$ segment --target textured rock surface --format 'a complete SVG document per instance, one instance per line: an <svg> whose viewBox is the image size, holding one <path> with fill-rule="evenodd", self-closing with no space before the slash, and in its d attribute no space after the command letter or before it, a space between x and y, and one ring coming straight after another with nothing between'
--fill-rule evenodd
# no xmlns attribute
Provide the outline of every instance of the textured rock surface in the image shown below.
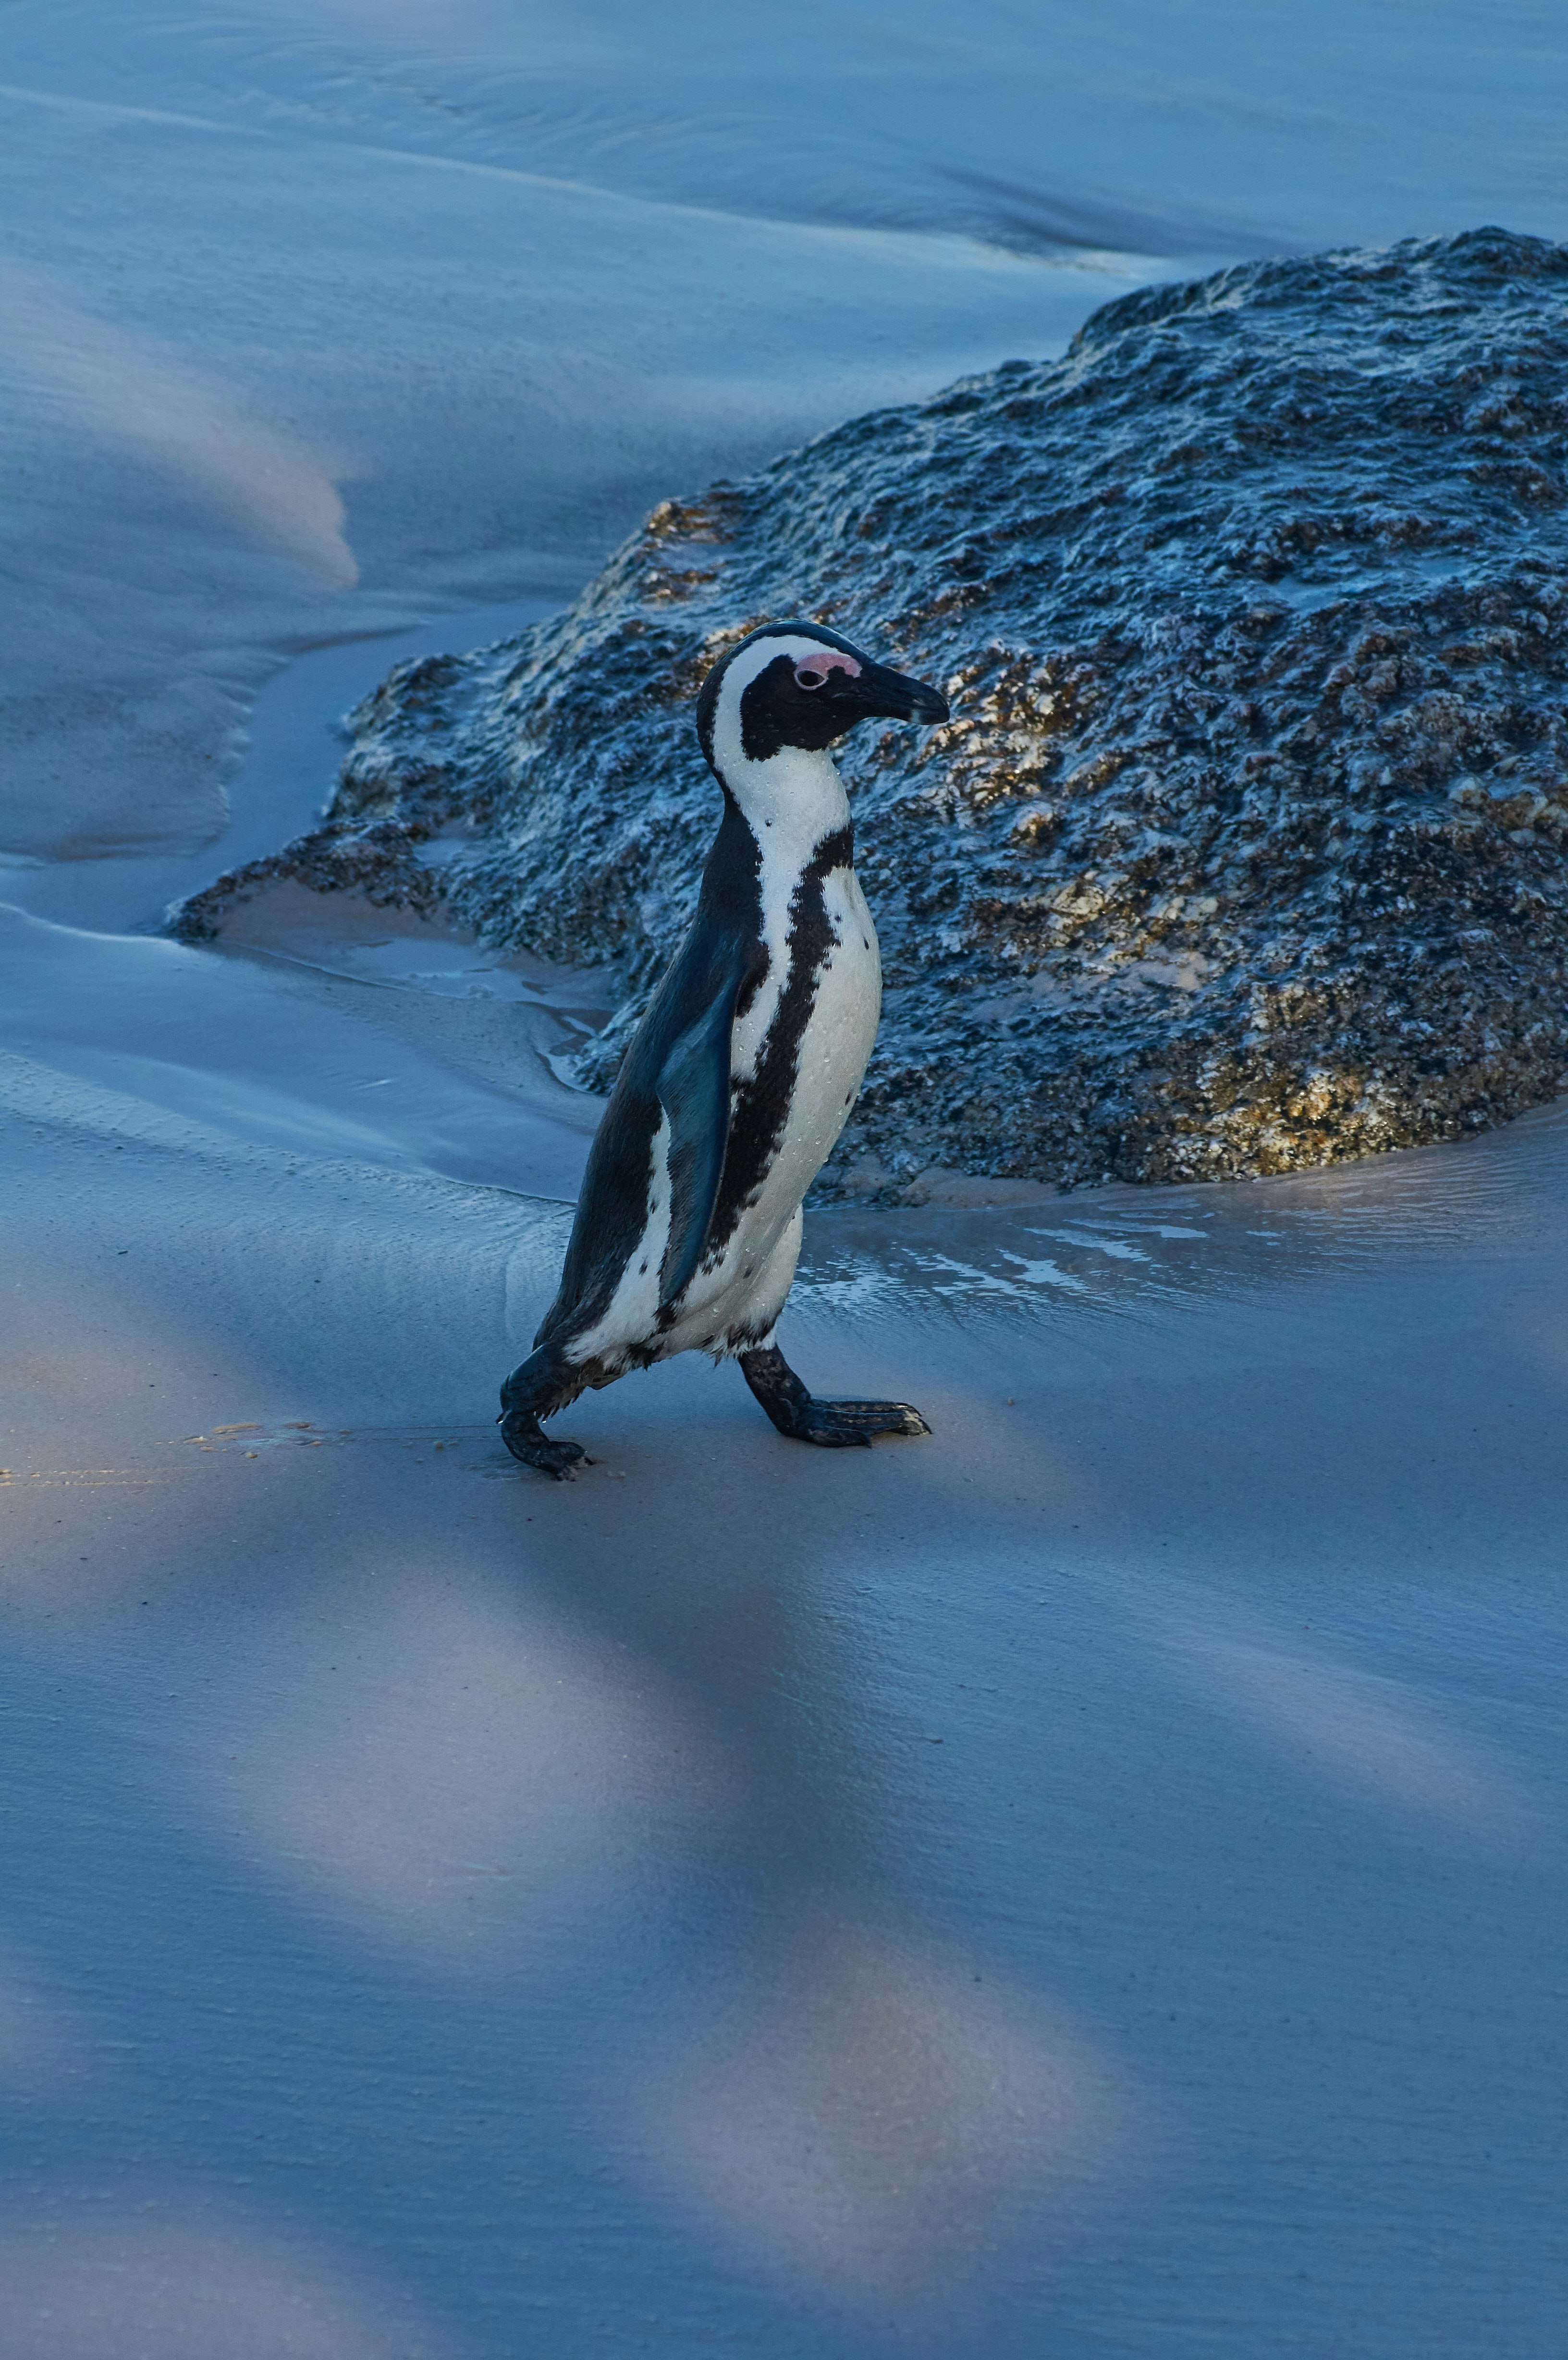
<svg viewBox="0 0 1568 2360"><path fill-rule="evenodd" d="M815 615L949 691L954 719L931 734L864 730L841 750L888 983L880 1043L828 1185L898 1196L931 1167L1066 1182L1258 1174L1464 1133L1552 1096L1568 1076L1568 249L1487 230L1453 240L1257 265L1132 296L1096 313L1058 364L1010 363L920 406L860 418L746 481L659 508L568 613L497 649L401 669L363 707L331 818L321 833L185 906L180 931L212 932L234 896L276 872L449 909L494 941L614 968L628 1004L583 1060L600 1084L690 910L717 805L691 727L691 699L706 663L765 616Z"/></svg>

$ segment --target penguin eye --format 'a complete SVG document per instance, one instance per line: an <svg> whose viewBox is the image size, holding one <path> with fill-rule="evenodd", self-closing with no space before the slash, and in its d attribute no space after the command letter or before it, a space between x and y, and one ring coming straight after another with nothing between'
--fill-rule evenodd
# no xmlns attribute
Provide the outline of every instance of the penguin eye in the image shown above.
<svg viewBox="0 0 1568 2360"><path fill-rule="evenodd" d="M802 690L812 691L819 689L825 683L826 672L807 666L797 668L795 674L796 684Z"/></svg>

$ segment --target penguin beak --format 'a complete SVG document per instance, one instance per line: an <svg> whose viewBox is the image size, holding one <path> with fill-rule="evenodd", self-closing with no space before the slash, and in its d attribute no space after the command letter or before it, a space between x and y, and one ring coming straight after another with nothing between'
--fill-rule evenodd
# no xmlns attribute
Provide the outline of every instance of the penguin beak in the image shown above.
<svg viewBox="0 0 1568 2360"><path fill-rule="evenodd" d="M939 692L928 685L867 661L853 677L836 667L829 677L833 705L853 708L856 718L877 716L931 725L950 718L950 706Z"/></svg>

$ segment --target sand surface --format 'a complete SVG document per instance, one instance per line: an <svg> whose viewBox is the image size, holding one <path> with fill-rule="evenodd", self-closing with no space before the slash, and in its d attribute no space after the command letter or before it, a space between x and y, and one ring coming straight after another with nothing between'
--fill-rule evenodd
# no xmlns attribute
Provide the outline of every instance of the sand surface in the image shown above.
<svg viewBox="0 0 1568 2360"><path fill-rule="evenodd" d="M1477 223L1568 235L1558 156L1568 50L1553 12L1328 8L854 10L841 21L711 8L209 5L194 16L94 3L9 16L5 82L6 706L0 820L0 1142L9 1246L0 1338L5 1877L0 1885L0 2353L25 2360L605 2360L618 2355L1558 2360L1564 2316L1563 1446L1568 1394L1568 1115L1550 1109L1475 1143L1239 1188L1096 1191L816 1218L785 1340L816 1389L897 1391L931 1417L931 1442L811 1454L776 1437L734 1373L688 1360L585 1401L565 1420L595 1463L572 1486L532 1480L495 1447L493 1392L549 1296L595 1109L550 1063L603 1006L597 984L354 908L268 895L217 950L158 938L164 904L305 825L332 783L334 718L404 652L477 644L567 596L646 506L865 407L1063 339L1108 293L1243 253Z"/></svg>

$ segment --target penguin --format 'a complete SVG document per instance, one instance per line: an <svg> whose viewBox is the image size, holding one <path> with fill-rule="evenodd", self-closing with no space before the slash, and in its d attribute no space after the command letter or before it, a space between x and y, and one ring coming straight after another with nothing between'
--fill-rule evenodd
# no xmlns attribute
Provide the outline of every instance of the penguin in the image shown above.
<svg viewBox="0 0 1568 2360"><path fill-rule="evenodd" d="M796 1273L805 1193L836 1142L859 1089L878 1022L882 983L876 930L855 874L850 806L829 748L867 717L942 723L950 708L937 690L887 669L827 628L785 621L757 628L707 672L695 703L698 739L723 796L723 817L702 876L696 915L632 1040L591 1150L557 1295L539 1328L533 1350L502 1386L501 1436L513 1457L560 1480L585 1455L578 1443L544 1435L542 1424L583 1393L691 1349L737 1360L749 1388L780 1435L825 1448L869 1446L874 1435L928 1435L926 1420L906 1403L816 1400L785 1360L773 1334Z"/></svg>

